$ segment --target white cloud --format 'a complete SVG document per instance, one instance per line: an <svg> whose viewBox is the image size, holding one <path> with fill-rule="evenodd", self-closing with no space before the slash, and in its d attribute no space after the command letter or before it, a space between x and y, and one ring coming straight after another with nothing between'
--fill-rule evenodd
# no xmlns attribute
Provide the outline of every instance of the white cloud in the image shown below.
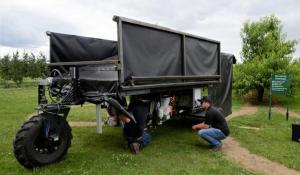
<svg viewBox="0 0 300 175"><path fill-rule="evenodd" d="M246 20L257 20L263 16L274 14L281 19L288 39L300 39L299 27L300 21L300 1L294 0L283 0L263 1L259 0L247 1L224 1L220 0L214 1L201 0L179 1L181 0L174 1L168 0L164 1L158 0L116 0L112 1L106 0L99 1L95 0L78 1L74 0L61 0L59 1L47 0L40 1L36 0L19 1L15 0L0 1L0 55L7 53L14 48L21 50L24 48L36 51L40 49L47 54L48 52L48 39L45 34L47 30L64 33L87 36L106 39L116 40L117 36L117 32L116 23L112 21L113 15L119 15L168 27L221 41L223 51L234 53L238 58L241 48L240 29ZM300 48L299 44L296 51L295 56L300 57Z"/></svg>

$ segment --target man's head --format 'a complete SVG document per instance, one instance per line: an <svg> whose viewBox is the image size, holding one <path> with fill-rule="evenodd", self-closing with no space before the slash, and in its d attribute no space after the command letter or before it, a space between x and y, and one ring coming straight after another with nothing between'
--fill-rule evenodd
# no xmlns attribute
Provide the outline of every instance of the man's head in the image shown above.
<svg viewBox="0 0 300 175"><path fill-rule="evenodd" d="M201 107L206 110L212 105L212 101L210 97L208 96L203 96L202 98L198 100L201 104Z"/></svg>

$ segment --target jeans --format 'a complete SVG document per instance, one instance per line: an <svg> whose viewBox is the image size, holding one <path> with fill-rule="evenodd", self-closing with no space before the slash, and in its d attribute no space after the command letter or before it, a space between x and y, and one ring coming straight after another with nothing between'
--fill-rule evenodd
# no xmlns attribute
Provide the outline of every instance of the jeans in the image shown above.
<svg viewBox="0 0 300 175"><path fill-rule="evenodd" d="M221 140L225 139L226 137L223 132L219 129L213 128L209 128L207 129L202 129L198 131L198 136L199 136L205 140L213 146L216 146L221 144Z"/></svg>
<svg viewBox="0 0 300 175"><path fill-rule="evenodd" d="M151 140L151 138L150 134L149 134L145 131L144 130L142 137L141 142L140 140L141 148L142 148L149 144Z"/></svg>

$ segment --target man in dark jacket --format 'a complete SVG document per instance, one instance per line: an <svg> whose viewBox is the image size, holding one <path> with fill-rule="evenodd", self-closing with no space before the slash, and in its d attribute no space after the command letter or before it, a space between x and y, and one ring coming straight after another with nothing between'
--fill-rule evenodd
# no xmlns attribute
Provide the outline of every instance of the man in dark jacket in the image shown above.
<svg viewBox="0 0 300 175"><path fill-rule="evenodd" d="M109 106L108 109L108 113L112 116L124 122L123 129L123 135L126 141L131 152L135 154L139 153L140 150L150 143L151 139L151 137L149 133L148 133L144 130L146 126L147 117L149 113L149 100L145 100L144 101L143 96L132 96L127 111L132 114L136 122L135 122L127 116L113 107L114 106ZM124 108L127 106L126 99L121 97L117 99L116 99Z"/></svg>
<svg viewBox="0 0 300 175"><path fill-rule="evenodd" d="M197 131L199 136L211 144L213 151L217 151L221 150L222 146L222 144L221 140L225 139L229 134L229 130L225 117L218 109L213 106L212 105L212 101L208 96L204 96L200 101L201 103L201 107L206 111L205 120L205 121L199 124L195 125L192 126L192 129Z"/></svg>
<svg viewBox="0 0 300 175"><path fill-rule="evenodd" d="M142 96L132 96L130 100L130 103L128 107L128 111L133 114L134 117L136 121L136 124L132 121L128 120L127 123L125 120L125 123L123 131L124 136L128 144L128 146L132 153L136 154L139 153L140 149L143 148L150 143L151 137L149 133L148 133L144 130L146 126L147 116L149 113L149 101L142 98Z"/></svg>

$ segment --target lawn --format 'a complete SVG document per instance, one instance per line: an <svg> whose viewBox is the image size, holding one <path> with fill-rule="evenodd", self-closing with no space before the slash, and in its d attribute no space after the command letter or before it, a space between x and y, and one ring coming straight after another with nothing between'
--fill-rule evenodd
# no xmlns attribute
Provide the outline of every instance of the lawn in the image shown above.
<svg viewBox="0 0 300 175"><path fill-rule="evenodd" d="M18 164L12 152L12 141L18 128L22 125L23 121L32 113L37 101L37 88L23 88L17 89L13 88L11 89L0 89L0 118L1 122L0 129L0 174L84 174L181 174L256 174L246 170L231 162L227 161L222 153L215 153L208 150L208 145L197 138L196 134L190 130L191 123L187 121L173 120L154 130L149 130L154 139L151 144L142 151L139 155L135 156L129 153L125 148L121 128L115 127L104 127L101 135L95 133L95 127L73 127L73 140L72 145L65 159L60 162L46 167L38 168L32 171L27 170ZM95 118L95 110L94 106L90 104L83 108L77 107L72 109L69 120L79 120L84 119L93 121Z"/></svg>
<svg viewBox="0 0 300 175"><path fill-rule="evenodd" d="M72 106L70 112L68 116L68 120L77 121L95 121L96 123L96 106L94 104L86 103L81 107L82 106ZM106 118L106 109L101 109L101 116L103 119Z"/></svg>
<svg viewBox="0 0 300 175"><path fill-rule="evenodd" d="M232 93L232 111L236 111L241 110L239 109L243 106L244 102L244 99L233 90Z"/></svg>
<svg viewBox="0 0 300 175"><path fill-rule="evenodd" d="M22 82L21 87L37 87L39 82L39 79L24 78L23 80L23 84ZM4 88L8 87L11 88L15 88L17 87L16 83L11 80L7 81L4 81L0 76L0 88Z"/></svg>
<svg viewBox="0 0 300 175"><path fill-rule="evenodd" d="M272 119L268 120L268 107L259 107L259 111L255 115L249 116L244 116L232 119L229 123L231 130L231 135L235 138L240 142L242 146L248 149L253 153L260 155L274 161L278 162L296 170L300 170L300 158L299 154L300 148L300 143L291 141L291 124L295 122L300 122L300 119L296 119L291 117L287 122L285 119L285 115L272 112Z"/></svg>

